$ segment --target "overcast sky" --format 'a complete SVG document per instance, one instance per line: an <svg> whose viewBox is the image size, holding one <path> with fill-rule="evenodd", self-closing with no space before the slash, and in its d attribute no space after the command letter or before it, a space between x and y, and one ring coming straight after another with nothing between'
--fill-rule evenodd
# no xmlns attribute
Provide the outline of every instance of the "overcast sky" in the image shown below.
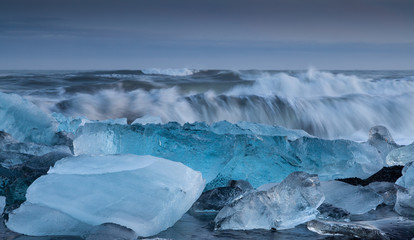
<svg viewBox="0 0 414 240"><path fill-rule="evenodd" d="M321 69L414 69L414 1L408 0L229 0L146 0L0 0L0 69L140 69L154 67L182 67L212 69L305 69L311 66Z"/></svg>

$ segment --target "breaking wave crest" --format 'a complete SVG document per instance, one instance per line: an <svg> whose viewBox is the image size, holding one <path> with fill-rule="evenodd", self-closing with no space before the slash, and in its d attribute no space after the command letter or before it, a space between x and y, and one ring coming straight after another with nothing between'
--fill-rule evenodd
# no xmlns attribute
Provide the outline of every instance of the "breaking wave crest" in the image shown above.
<svg viewBox="0 0 414 240"><path fill-rule="evenodd" d="M209 123L225 120L231 122L248 121L281 126L297 129L302 129L316 136L328 138L346 138L356 140L365 140L369 128L375 125L386 125L399 139L410 138L414 135L414 109L411 105L414 101L414 82L411 78L387 79L364 77L339 73L338 74L310 69L306 72L299 73L254 71L237 73L231 73L246 81L242 84L236 83L228 90L220 93L215 90L213 84L208 91L193 93L183 92L180 86L147 90L137 89L130 91L119 89L107 89L93 93L77 93L55 105L50 111L57 111L72 116L85 116L90 119L103 119L127 117L130 121L143 116L159 116L163 122L175 121L180 123L202 121Z"/></svg>

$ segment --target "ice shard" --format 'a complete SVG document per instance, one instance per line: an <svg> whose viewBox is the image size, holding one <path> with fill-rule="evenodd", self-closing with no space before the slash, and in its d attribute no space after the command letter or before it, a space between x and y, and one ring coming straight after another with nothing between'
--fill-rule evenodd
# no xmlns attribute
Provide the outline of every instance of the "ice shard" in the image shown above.
<svg viewBox="0 0 414 240"><path fill-rule="evenodd" d="M280 183L267 191L256 191L246 195L234 201L226 206L219 212L214 221L216 230L232 229L235 230L260 229L287 229L308 221L314 219L319 211L315 210L321 205L324 200L324 196L321 190L318 177L304 172L294 172Z"/></svg>

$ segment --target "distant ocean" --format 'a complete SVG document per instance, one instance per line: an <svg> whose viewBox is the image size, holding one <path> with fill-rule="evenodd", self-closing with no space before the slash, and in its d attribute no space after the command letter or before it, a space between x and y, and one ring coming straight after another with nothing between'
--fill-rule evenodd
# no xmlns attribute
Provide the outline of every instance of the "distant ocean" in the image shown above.
<svg viewBox="0 0 414 240"><path fill-rule="evenodd" d="M414 139L414 71L322 71L311 69L304 71L273 71L251 70L234 71L228 70L197 70L185 69L174 69L117 70L113 71L0 71L0 91L6 93L15 93L33 102L46 112L57 112L69 117L84 116L92 120L127 118L129 122L141 117L159 117L163 123L174 121L179 123L194 122L205 122L209 124L224 120L231 122L246 121L281 126L293 129L302 129L318 137L332 139L344 138L359 141L365 141L370 127L377 125L385 125L399 144L410 144Z"/></svg>

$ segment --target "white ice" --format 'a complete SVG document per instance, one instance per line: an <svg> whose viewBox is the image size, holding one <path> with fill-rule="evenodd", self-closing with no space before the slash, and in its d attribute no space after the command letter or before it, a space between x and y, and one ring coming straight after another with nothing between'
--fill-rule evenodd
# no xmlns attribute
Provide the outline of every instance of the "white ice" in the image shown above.
<svg viewBox="0 0 414 240"><path fill-rule="evenodd" d="M151 236L173 225L187 211L200 195L204 188L205 184L200 172L196 172L182 164L164 159L151 156L123 155L109 155L107 156L83 156L66 158L58 161L48 174L39 178L28 188L26 196L27 200L20 208L10 214L7 225L11 230L28 235L83 235L89 226L94 226L106 223L115 223L132 229L140 236ZM55 222L57 213L62 216L62 221ZM50 220L54 224L49 224Z"/></svg>

